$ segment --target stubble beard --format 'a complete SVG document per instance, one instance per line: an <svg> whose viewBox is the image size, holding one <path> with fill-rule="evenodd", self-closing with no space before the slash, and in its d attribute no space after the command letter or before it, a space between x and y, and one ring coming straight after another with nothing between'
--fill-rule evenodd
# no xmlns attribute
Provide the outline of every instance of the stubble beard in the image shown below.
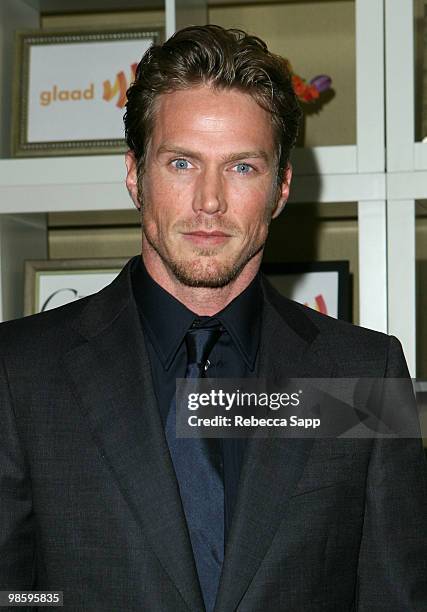
<svg viewBox="0 0 427 612"><path fill-rule="evenodd" d="M214 259L218 252L218 248L212 248L208 249L195 247L191 258L184 258L174 257L161 248L159 244L149 232L145 231L143 223L143 234L147 242L160 258L165 266L180 283L187 287L200 288L220 288L224 287L236 279L251 259L261 251L264 247L265 242L256 245L251 249L244 253L233 262L219 262Z"/></svg>

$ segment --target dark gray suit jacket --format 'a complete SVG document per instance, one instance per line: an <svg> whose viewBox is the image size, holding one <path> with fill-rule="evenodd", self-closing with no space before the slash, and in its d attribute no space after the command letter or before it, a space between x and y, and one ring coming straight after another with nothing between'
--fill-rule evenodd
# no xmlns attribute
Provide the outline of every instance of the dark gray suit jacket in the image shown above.
<svg viewBox="0 0 427 612"><path fill-rule="evenodd" d="M56 589L64 591L64 610L198 612L204 609L176 481L152 387L149 364L131 286L128 264L116 280L99 293L57 310L0 325L0 589ZM426 473L420 440L257 439L248 444L215 612L246 612L371 611L398 612L427 610L426 537ZM259 374L274 381L289 377L391 377L408 376L398 340L331 319L283 298L265 282Z"/></svg>

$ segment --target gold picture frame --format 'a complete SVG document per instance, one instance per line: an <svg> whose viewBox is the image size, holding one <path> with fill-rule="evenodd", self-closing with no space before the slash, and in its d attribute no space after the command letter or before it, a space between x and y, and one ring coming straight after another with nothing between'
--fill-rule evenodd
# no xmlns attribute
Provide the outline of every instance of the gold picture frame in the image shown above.
<svg viewBox="0 0 427 612"><path fill-rule="evenodd" d="M15 72L13 97L12 154L16 157L101 154L119 153L126 150L122 118L126 97L126 91L133 79L137 65L146 50L153 44L157 44L165 38L163 28L124 28L119 29L55 31L51 30L21 31L16 34Z"/></svg>
<svg viewBox="0 0 427 612"><path fill-rule="evenodd" d="M58 307L97 292L112 281L120 272L129 258L92 258L88 259L29 260L25 262L24 315L27 316Z"/></svg>

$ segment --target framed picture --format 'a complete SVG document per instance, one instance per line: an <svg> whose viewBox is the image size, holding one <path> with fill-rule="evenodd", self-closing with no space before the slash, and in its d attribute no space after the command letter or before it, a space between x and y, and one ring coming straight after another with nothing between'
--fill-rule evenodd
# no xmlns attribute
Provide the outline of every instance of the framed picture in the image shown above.
<svg viewBox="0 0 427 612"><path fill-rule="evenodd" d="M100 290L113 281L129 259L114 259L106 258L102 259L45 260L25 262L25 285L24 308L26 316L55 308L92 294Z"/></svg>
<svg viewBox="0 0 427 612"><path fill-rule="evenodd" d="M276 289L285 296L298 302L306 305L324 314L343 320L351 321L350 304L350 288L349 261L332 261L329 262L262 264L262 270Z"/></svg>
<svg viewBox="0 0 427 612"><path fill-rule="evenodd" d="M134 79L137 65L148 48L161 40L163 35L160 29L116 30L72 32L32 31L18 33L16 43L16 65L12 148L15 156L35 156L112 153L125 150L123 119L126 101L126 91Z"/></svg>

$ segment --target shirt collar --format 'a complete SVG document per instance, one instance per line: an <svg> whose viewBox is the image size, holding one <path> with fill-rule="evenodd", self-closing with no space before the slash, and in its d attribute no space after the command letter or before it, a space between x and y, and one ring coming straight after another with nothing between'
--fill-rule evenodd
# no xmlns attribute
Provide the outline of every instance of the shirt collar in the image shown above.
<svg viewBox="0 0 427 612"><path fill-rule="evenodd" d="M144 328L161 360L165 370L169 368L182 342L187 331L198 316L154 281L145 268L140 256L132 271L132 285L135 298ZM258 274L247 288L222 310L214 315L227 330L242 357L250 369L254 369L259 344L262 301L262 291Z"/></svg>
<svg viewBox="0 0 427 612"><path fill-rule="evenodd" d="M260 282L259 273L244 291L240 294L221 311L214 316L219 319L227 330L250 370L254 370L259 343L260 335L260 327L262 307L262 292Z"/></svg>

